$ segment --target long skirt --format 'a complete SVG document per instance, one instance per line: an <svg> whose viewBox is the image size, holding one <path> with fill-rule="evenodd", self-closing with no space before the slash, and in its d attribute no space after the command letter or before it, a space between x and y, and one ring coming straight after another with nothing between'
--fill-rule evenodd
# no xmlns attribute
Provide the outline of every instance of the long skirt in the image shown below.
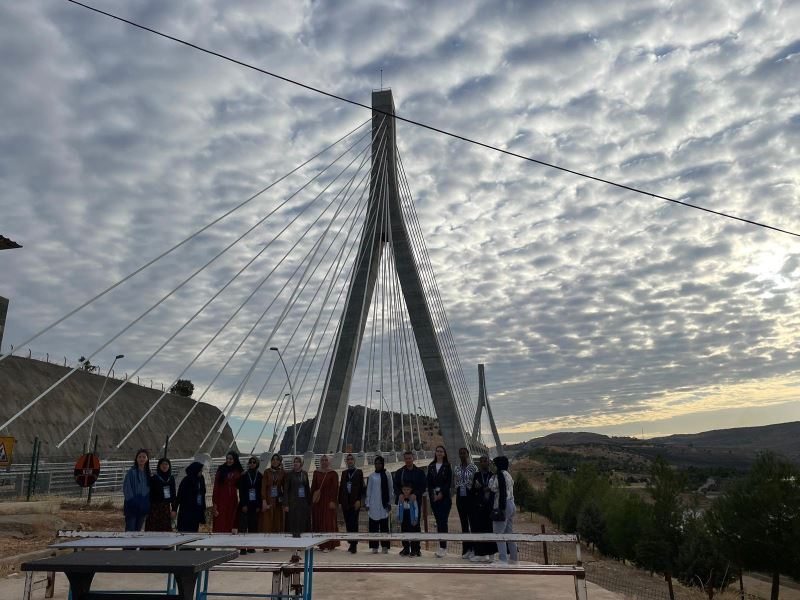
<svg viewBox="0 0 800 600"><path fill-rule="evenodd" d="M285 531L284 524L285 519L284 516L283 504L274 501L274 498L269 509L261 511L260 515L259 530L263 533L280 533Z"/></svg>
<svg viewBox="0 0 800 600"><path fill-rule="evenodd" d="M168 532L172 531L171 513L171 506L169 502L159 502L157 503L152 503L150 507L150 511L147 516L144 529L145 531L164 532Z"/></svg>
<svg viewBox="0 0 800 600"><path fill-rule="evenodd" d="M294 503L290 503L288 513L286 513L286 528L290 533L295 534L307 533L311 531L311 510L307 503L303 502L298 502Z"/></svg>

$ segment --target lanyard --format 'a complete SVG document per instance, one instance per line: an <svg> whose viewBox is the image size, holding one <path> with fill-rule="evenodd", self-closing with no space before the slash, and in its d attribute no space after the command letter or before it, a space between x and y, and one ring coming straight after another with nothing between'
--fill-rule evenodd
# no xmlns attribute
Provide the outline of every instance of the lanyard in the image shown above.
<svg viewBox="0 0 800 600"><path fill-rule="evenodd" d="M247 475L250 482L250 488L254 488L255 486L255 481L252 475L248 472Z"/></svg>

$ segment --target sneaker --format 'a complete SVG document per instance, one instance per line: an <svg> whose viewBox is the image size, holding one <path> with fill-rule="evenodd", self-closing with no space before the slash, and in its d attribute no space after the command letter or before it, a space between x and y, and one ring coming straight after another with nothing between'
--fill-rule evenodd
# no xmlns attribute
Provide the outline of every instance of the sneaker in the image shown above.
<svg viewBox="0 0 800 600"><path fill-rule="evenodd" d="M402 556L407 556L410 554L410 550L406 548L405 548L399 552L399 555Z"/></svg>
<svg viewBox="0 0 800 600"><path fill-rule="evenodd" d="M519 561L517 560L510 559L508 562L509 565L519 565Z"/></svg>
<svg viewBox="0 0 800 600"><path fill-rule="evenodd" d="M389 550L389 548L387 547L383 547L382 549L382 553L384 554L388 554Z"/></svg>
<svg viewBox="0 0 800 600"><path fill-rule="evenodd" d="M475 563L479 563L484 562L484 557L482 556L473 556L469 558L470 562Z"/></svg>
<svg viewBox="0 0 800 600"><path fill-rule="evenodd" d="M465 560L470 560L472 557L473 556L469 553L471 552L466 552L462 554L461 558Z"/></svg>
<svg viewBox="0 0 800 600"><path fill-rule="evenodd" d="M509 565L509 563L507 560L499 559L496 562L496 564L500 566L504 566L504 567Z"/></svg>
<svg viewBox="0 0 800 600"><path fill-rule="evenodd" d="M438 558L444 558L446 555L447 554L446 549L443 549L441 548L436 551L435 556Z"/></svg>
<svg viewBox="0 0 800 600"><path fill-rule="evenodd" d="M378 549L376 548L372 548L374 549L371 549L372 554L378 554Z"/></svg>

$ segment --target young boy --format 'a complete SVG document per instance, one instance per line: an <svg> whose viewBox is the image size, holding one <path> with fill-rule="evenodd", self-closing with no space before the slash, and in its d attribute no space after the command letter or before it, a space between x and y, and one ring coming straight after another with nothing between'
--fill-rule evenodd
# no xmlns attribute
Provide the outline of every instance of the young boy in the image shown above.
<svg viewBox="0 0 800 600"><path fill-rule="evenodd" d="M420 532L419 513L418 504L416 500L412 500L413 490L410 485L403 485L401 489L401 493L398 499L397 508L397 519L401 526L401 533L414 532ZM416 544L412 543L413 550L409 552L409 556L421 556Z"/></svg>

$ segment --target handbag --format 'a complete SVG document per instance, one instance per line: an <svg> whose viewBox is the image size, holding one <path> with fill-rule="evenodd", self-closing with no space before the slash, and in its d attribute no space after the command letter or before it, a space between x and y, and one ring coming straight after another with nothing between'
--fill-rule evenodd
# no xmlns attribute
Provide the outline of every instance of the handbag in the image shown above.
<svg viewBox="0 0 800 600"><path fill-rule="evenodd" d="M492 509L490 517L492 521L497 522L502 522L506 520L505 509L495 508Z"/></svg>

